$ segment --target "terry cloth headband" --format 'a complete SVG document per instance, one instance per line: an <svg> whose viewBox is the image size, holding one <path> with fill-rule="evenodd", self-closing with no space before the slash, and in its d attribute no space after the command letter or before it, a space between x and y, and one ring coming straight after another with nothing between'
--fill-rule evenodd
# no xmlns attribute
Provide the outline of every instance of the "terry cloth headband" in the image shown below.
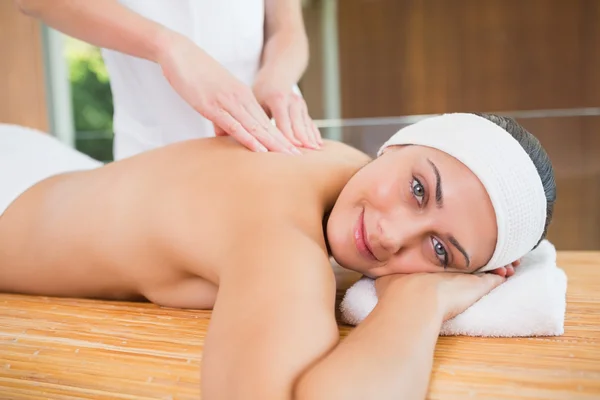
<svg viewBox="0 0 600 400"><path fill-rule="evenodd" d="M508 265L531 251L540 239L543 233L546 220L546 199L542 181L532 160L517 140L505 130L493 122L474 114L462 113L452 113L425 119L402 129L392 136L379 150L378 157L388 146L401 145L419 145L434 148L449 154L467 166L478 178L485 188L495 211L497 226L497 240L495 250L489 262L476 272L488 271Z"/></svg>

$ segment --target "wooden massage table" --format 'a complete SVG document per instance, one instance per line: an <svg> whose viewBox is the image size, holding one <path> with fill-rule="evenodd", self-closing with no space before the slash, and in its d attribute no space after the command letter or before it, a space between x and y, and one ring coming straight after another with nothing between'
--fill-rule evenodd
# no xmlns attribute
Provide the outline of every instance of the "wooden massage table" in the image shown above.
<svg viewBox="0 0 600 400"><path fill-rule="evenodd" d="M204 341L211 312L166 309L144 303L130 303L50 298L0 294L0 399L200 399L200 366ZM438 341L428 399L600 399L600 252L559 252L558 261L569 277L565 336L549 338L494 339L462 337L443 337ZM340 279L350 285L355 277L343 271L335 271ZM340 325L340 336L346 336L351 328Z"/></svg>

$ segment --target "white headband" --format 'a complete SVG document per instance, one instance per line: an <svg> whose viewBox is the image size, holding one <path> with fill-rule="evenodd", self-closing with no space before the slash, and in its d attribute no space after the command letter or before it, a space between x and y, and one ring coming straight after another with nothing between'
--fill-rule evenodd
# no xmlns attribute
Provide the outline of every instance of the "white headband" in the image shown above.
<svg viewBox="0 0 600 400"><path fill-rule="evenodd" d="M485 188L495 211L498 230L495 252L488 263L477 272L489 271L510 264L528 253L538 242L543 234L546 218L546 198L542 182L538 172L530 157L516 139L497 124L477 115L464 113L453 113L429 118L403 128L391 137L379 150L378 157L388 146L409 144L431 147L447 153L463 163L476 175Z"/></svg>

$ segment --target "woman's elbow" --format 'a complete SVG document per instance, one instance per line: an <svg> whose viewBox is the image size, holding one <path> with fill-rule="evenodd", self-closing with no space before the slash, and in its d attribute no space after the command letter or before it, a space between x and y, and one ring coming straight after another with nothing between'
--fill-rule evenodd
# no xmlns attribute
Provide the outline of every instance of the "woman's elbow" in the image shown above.
<svg viewBox="0 0 600 400"><path fill-rule="evenodd" d="M345 392L344 386L340 386L339 383L329 377L316 373L317 374L311 372L299 379L294 388L292 399L295 400L319 400L342 399L350 399L352 398L350 393L342 393Z"/></svg>
<svg viewBox="0 0 600 400"><path fill-rule="evenodd" d="M326 390L319 385L312 382L304 381L297 385L294 391L292 398L294 400L318 400L325 399L329 398Z"/></svg>

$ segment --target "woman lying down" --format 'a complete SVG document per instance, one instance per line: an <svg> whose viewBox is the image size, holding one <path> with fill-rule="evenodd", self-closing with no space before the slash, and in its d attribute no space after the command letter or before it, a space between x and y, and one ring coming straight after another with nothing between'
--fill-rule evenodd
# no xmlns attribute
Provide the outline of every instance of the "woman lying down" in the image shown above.
<svg viewBox="0 0 600 400"><path fill-rule="evenodd" d="M341 143L328 142L321 151L308 151L302 156L251 152L227 138L202 139L176 144L100 167L50 138L33 132L4 132L0 134L1 196L8 205L0 218L0 291L38 295L120 299L144 298L163 306L213 310L202 362L203 399L353 399L423 398L427 391L435 345L442 323L465 310L511 275L514 264L542 240L551 218L556 193L551 163L537 140L511 119L491 115L449 114L424 120L397 132L383 147L375 160ZM367 319L340 343L335 316L335 280L328 255L344 267L376 279L379 303Z"/></svg>

